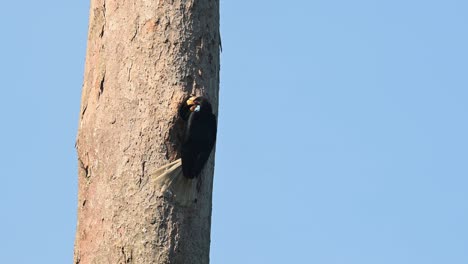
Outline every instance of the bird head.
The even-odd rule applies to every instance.
[[[190,107],[190,111],[193,112],[212,112],[212,108],[211,105],[208,100],[204,97],[198,96],[200,97],[192,96],[186,102],[186,104]]]

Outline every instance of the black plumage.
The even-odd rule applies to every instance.
[[[199,176],[207,162],[216,142],[217,123],[216,118],[212,111],[212,107],[209,101],[204,97],[191,97],[184,101],[179,109],[179,115],[184,126],[179,152],[180,158],[160,167],[151,173],[155,184],[161,192],[173,197],[176,202],[184,206],[187,206],[197,201],[197,194],[200,192],[202,179]]]
[[[186,122],[181,149],[182,169],[184,177],[191,179],[198,177],[206,163],[214,146],[216,141],[217,125],[216,118],[212,111],[212,107],[209,101],[204,97],[192,97],[185,101],[179,112],[182,119],[186,121]]]

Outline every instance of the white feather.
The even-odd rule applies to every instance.
[[[162,193],[173,197],[175,201],[182,205],[186,206],[189,205],[195,201],[197,192],[196,187],[196,179],[189,179],[183,176],[182,167],[182,163],[181,158],[172,162],[157,169],[155,172],[151,173],[151,180],[152,178],[157,188]]]

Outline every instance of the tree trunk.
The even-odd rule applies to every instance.
[[[159,191],[151,181],[151,172],[177,158],[180,127],[177,115],[178,105],[190,94],[204,95],[209,98],[217,115],[219,80],[219,0],[146,0],[142,1],[100,0],[91,0],[88,41],[77,145],[79,168],[78,220],[76,233],[74,263],[184,263],[188,264],[209,263],[209,253],[214,152],[201,176],[203,180],[197,202],[187,207],[181,206]]]

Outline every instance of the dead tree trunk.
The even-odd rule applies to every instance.
[[[177,106],[189,94],[205,95],[211,100],[217,116],[219,80],[219,0],[151,0],[143,1],[91,0],[88,41],[77,145],[79,168],[78,221],[76,233],[74,263],[175,263],[188,264],[209,263],[209,253],[214,152],[204,171],[202,184],[197,203],[187,207],[179,206],[169,198],[160,194],[149,178],[152,171],[176,158],[178,145]]]

